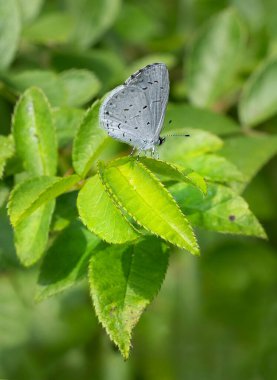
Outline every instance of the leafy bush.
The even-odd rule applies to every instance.
[[[203,8],[195,5],[194,22],[184,18],[176,30],[176,5],[168,1],[153,1],[143,5],[136,1],[122,3],[118,0],[90,1],[62,0],[59,5],[50,1],[0,0],[0,59],[1,77],[0,100],[1,123],[0,128],[0,197],[2,233],[0,247],[1,269],[10,276],[17,275],[19,268],[33,266],[38,273],[35,298],[41,301],[72,287],[86,277],[97,318],[125,358],[129,356],[132,332],[145,309],[158,293],[168,270],[169,258],[174,250],[179,255],[206,253],[208,249],[202,239],[205,230],[267,239],[267,234],[244,198],[245,190],[263,166],[273,157],[277,150],[277,137],[272,133],[277,113],[277,59],[274,53],[274,32],[269,28],[267,37],[263,36],[263,28],[271,14],[266,12],[263,20],[258,21],[259,11],[252,13],[234,0],[234,6],[224,7],[220,4],[202,14]],[[190,133],[190,139],[172,138],[159,148],[159,160],[146,157],[135,158],[128,156],[130,148],[111,139],[99,126],[99,108],[104,95],[138,68],[155,61],[166,62],[171,73],[171,93],[163,133]],[[7,221],[8,216],[12,227],[12,236]],[[241,250],[237,236],[237,246],[235,252]],[[11,240],[13,239],[16,252],[15,258]],[[265,40],[269,48],[264,49]]]

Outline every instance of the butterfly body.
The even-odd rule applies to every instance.
[[[154,151],[156,146],[161,144],[165,140],[160,135],[164,120],[165,112],[168,100],[169,88],[169,82],[168,71],[165,64],[161,63],[157,63],[147,66],[133,74],[121,85],[112,90],[102,104],[100,110],[100,124],[107,132],[111,137],[128,144],[141,151],[150,150]]]

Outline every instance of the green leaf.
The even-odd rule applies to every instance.
[[[68,50],[61,50],[60,48],[53,51],[52,56],[53,65],[57,68],[58,71],[75,68],[83,69],[87,69],[95,73],[103,85],[103,93],[110,90],[112,86],[118,84],[120,80],[124,81],[126,79],[124,74],[125,70],[125,65],[122,57],[114,52],[110,49],[92,49],[84,51]]]
[[[139,159],[147,168],[159,176],[157,177],[162,181],[170,180],[190,183],[194,185],[204,194],[206,193],[207,189],[206,183],[203,177],[192,171],[190,169],[186,170],[182,167],[167,163],[163,161],[150,158],[143,157]]]
[[[55,204],[54,200],[38,208],[33,214],[32,214],[20,222],[14,229],[15,243],[17,255],[21,262],[25,266],[29,266],[35,263],[40,259],[44,252],[46,248],[48,240],[48,234],[51,220],[54,209]]]
[[[0,98],[0,113],[1,117],[0,128],[0,134],[2,134],[6,135],[10,133],[11,115],[10,105],[6,99],[4,99],[3,94],[2,92],[2,96]]]
[[[0,279],[0,295],[1,311],[0,315],[1,337],[1,359],[3,363],[7,363],[5,357],[5,351],[11,349],[15,349],[20,346],[23,347],[28,339],[31,320],[30,310],[30,306],[26,304],[26,300],[27,292],[22,295],[22,288],[23,282],[19,281],[23,277],[23,273],[18,273],[20,271],[16,271],[17,273],[12,275],[2,275]],[[28,287],[29,274],[24,273],[24,289],[31,291],[30,285]],[[2,379],[7,379],[8,376],[3,374],[7,371],[3,367],[2,374],[3,372]],[[14,286],[16,282],[17,287]]]
[[[34,43],[47,44],[60,44],[65,43],[68,41],[74,24],[71,16],[65,13],[59,12],[44,14],[33,23],[24,28],[23,37],[30,42]]]
[[[34,177],[18,184],[14,189],[11,194],[8,206],[9,215],[12,225],[15,226],[32,213],[43,204],[52,200],[63,193],[71,189],[80,179],[78,175],[72,175],[64,178],[56,177],[48,177],[46,176]]]
[[[62,147],[70,143],[73,139],[82,120],[84,116],[84,110],[75,108],[61,107],[63,108],[55,108],[53,111],[53,116],[58,142],[59,147]]]
[[[52,71],[48,70],[40,70],[36,69],[32,70],[21,71],[15,74],[10,74],[8,78],[8,83],[14,88],[20,92],[23,92],[32,86],[40,88],[45,94],[52,106],[60,106],[65,105],[66,101],[66,91],[64,83],[60,79],[58,75]]]
[[[101,85],[97,77],[93,73],[88,70],[82,70],[72,69],[61,73],[60,77],[64,85],[67,94],[66,98],[66,104],[69,106],[74,106],[76,107],[81,106],[86,103],[95,96],[99,92]]]
[[[199,174],[193,171],[190,171],[186,170],[186,176],[191,184],[192,184],[196,187],[201,191],[203,195],[206,195],[207,191],[207,185],[205,179]]]
[[[44,2],[44,0],[17,0],[23,22],[26,23],[32,21],[39,13],[41,9]]]
[[[244,136],[231,138],[226,140],[223,148],[219,153],[232,162],[243,174],[245,183],[240,185],[239,190],[242,191],[247,183],[251,181],[251,180],[256,174],[277,152],[277,136],[256,135],[252,136]]]
[[[191,185],[180,183],[169,188],[171,192],[183,211],[188,217],[192,224],[206,229],[219,232],[254,236],[266,238],[266,234],[262,227],[254,215],[249,209],[248,205],[243,198],[237,195],[234,191],[227,187],[221,185],[209,184],[207,197],[203,199],[199,193]]]
[[[147,12],[145,8],[140,6],[140,4],[130,3],[125,2],[123,7],[115,24],[114,28],[118,36],[123,40],[132,45],[144,45],[148,43],[150,38],[159,35],[160,27],[158,18],[152,16]],[[155,59],[147,63],[160,62],[165,62],[162,60],[155,60]],[[144,66],[144,65],[139,66],[138,69]],[[133,73],[131,71],[130,75]]]
[[[249,126],[255,126],[277,113],[277,93],[276,89],[277,77],[277,59],[275,58],[263,64],[258,70],[253,73],[246,83],[239,104],[239,113],[242,124]]]
[[[100,102],[96,101],[87,112],[79,128],[74,140],[72,157],[73,159],[73,166],[75,170],[81,177],[85,177],[88,172],[92,166],[93,162],[102,149],[107,138],[107,134],[99,127],[99,114]]]
[[[41,301],[72,286],[86,275],[88,270],[89,259],[94,251],[99,248],[100,239],[86,229],[78,222],[74,222],[60,233],[48,250],[43,260],[39,275],[38,284],[36,295],[36,300]],[[101,246],[103,250],[103,242]]]
[[[120,9],[121,4],[121,0],[96,0],[92,1],[82,0],[77,1],[73,0],[65,0],[69,14],[74,18],[74,27],[72,31],[71,40],[72,43],[82,48],[87,48],[98,40],[114,22]]]
[[[190,168],[198,173],[204,177],[205,179],[217,182],[222,182],[226,183],[234,181],[237,182],[243,182],[243,177],[242,173],[238,170],[236,166],[230,162],[226,158],[213,154],[205,154],[203,155],[189,158],[185,160],[185,164]]]
[[[193,129],[186,129],[185,133],[190,135],[190,137],[176,136],[178,137],[168,137],[165,144],[161,145],[159,148],[159,154],[163,160],[171,162],[175,164],[177,163],[183,165],[186,158],[197,156],[202,154],[216,151],[220,149],[223,145],[223,141],[217,136],[205,131]],[[180,131],[176,130],[171,131],[172,134],[180,134]]]
[[[209,107],[213,105],[226,90],[232,81],[236,72],[241,54],[244,39],[240,22],[236,13],[233,9],[229,9],[217,15],[205,25],[192,45],[187,67],[188,87],[188,95],[192,103],[198,106],[205,107]]]
[[[12,135],[6,136],[4,136],[0,135],[0,160],[5,160],[13,156],[14,152],[14,144],[13,137]]]
[[[0,70],[8,67],[12,61],[16,53],[17,48],[19,40],[21,26],[19,9],[16,0],[10,0],[8,1],[4,0],[0,0],[0,23],[1,27],[0,38]]]
[[[77,205],[80,217],[85,226],[91,231],[107,242],[115,244],[121,244],[138,238],[139,234],[134,229],[111,199],[106,192],[104,187],[101,182],[98,175],[96,175],[88,180],[80,191],[78,196]]]
[[[73,220],[77,220],[78,216],[77,204],[77,200],[78,190],[74,191],[71,191],[63,194],[56,199],[56,204],[54,217],[53,222],[51,226],[51,231],[55,232],[59,232],[68,226]]]
[[[141,163],[135,159],[126,158],[113,161],[107,166],[99,165],[100,175],[105,186],[118,204],[134,219],[142,226],[146,229],[175,245],[185,249],[194,254],[199,254],[197,242],[190,225],[169,193],[152,173]]]
[[[26,171],[33,175],[55,175],[57,164],[57,147],[54,124],[53,123],[50,107],[44,94],[38,88],[30,88],[21,97],[16,106],[13,117],[13,133],[17,154],[22,160]]]
[[[163,133],[172,133],[171,130],[173,129],[179,133],[186,133],[186,129],[199,129],[205,130],[214,134],[221,135],[227,135],[241,131],[239,125],[235,123],[232,119],[226,116],[213,112],[209,110],[197,108],[193,106],[186,104],[179,104],[169,103],[167,109]],[[169,120],[172,120],[172,125],[168,124]]]
[[[7,197],[8,198],[9,193],[9,189],[1,180],[0,185],[0,209],[3,206],[6,201]]]
[[[50,107],[46,98],[42,92],[36,88],[30,88],[21,97],[16,106],[13,117],[13,134],[17,153],[22,160],[26,171],[32,176],[49,175],[55,175],[57,164],[57,148],[54,124],[53,123]],[[15,242],[17,254],[23,265],[30,266],[40,259],[47,245],[49,228],[54,208],[55,202],[52,201],[38,208],[34,213],[23,220],[15,227]]]
[[[24,71],[14,74],[10,74],[6,81],[11,86],[17,90],[22,92],[31,86],[36,86],[42,89],[53,106],[80,106],[84,104],[97,94],[100,88],[100,82],[93,73],[88,70],[71,69],[58,74],[52,71],[46,70],[30,70]]]
[[[267,0],[266,1],[256,0],[248,0],[244,1],[236,0],[232,0],[232,3],[243,17],[246,22],[247,22],[247,26],[254,32],[256,32],[260,30],[264,27],[265,17],[265,12]]]
[[[1,136],[0,134],[0,178],[2,178],[3,173],[4,169],[7,159],[11,158],[14,154],[14,143],[13,138],[10,134],[10,136]]]
[[[73,20],[71,16],[67,14],[60,12],[56,12],[54,13],[44,14],[33,23],[25,27],[23,35],[27,40],[34,43],[47,44],[58,44],[65,43],[68,41],[73,25]]]
[[[168,263],[168,255],[162,246],[160,241],[152,237],[131,246],[110,246],[105,249],[97,251],[91,258],[89,270],[89,280],[92,297],[97,316],[111,338],[119,348],[124,358],[128,358],[131,342],[131,334],[133,329],[144,310],[150,303],[158,292],[164,279]]]
[[[143,67],[147,65],[151,64],[154,62],[163,62],[167,66],[169,70],[173,68],[176,64],[176,58],[173,54],[165,53],[161,53],[157,54],[153,54],[145,55],[143,57],[136,60],[130,65],[128,67],[125,71],[125,76],[126,78]]]

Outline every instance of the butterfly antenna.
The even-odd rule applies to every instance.
[[[190,137],[190,135],[188,134],[170,134],[168,135],[163,136],[165,137]],[[171,124],[172,123],[172,119],[171,118],[168,122],[168,124]]]
[[[165,135],[164,137],[190,137],[190,134],[167,134],[169,135]]]

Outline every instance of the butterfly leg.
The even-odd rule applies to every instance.
[[[159,159],[159,155],[158,152],[154,146],[151,150],[151,157],[156,158],[154,159]]]
[[[136,148],[134,146],[130,154],[130,156],[133,156]]]
[[[137,160],[138,161],[141,153],[143,150],[142,149],[138,149]]]

